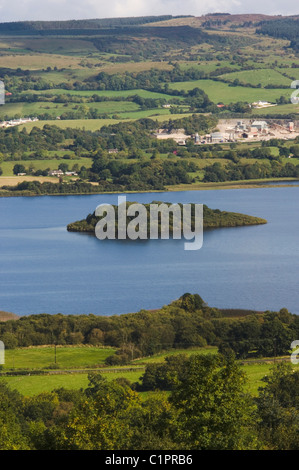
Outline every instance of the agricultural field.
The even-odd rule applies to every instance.
[[[34,176],[29,176],[25,175],[27,176],[0,176],[0,186],[11,186],[13,187],[25,181],[35,181],[43,183],[43,182],[47,182],[58,183],[59,179],[55,177],[48,177],[42,176],[38,177]]]
[[[84,105],[71,103],[59,104],[45,101],[47,102],[29,103],[7,103],[1,107],[1,113],[2,119],[13,119],[17,114],[21,117],[30,117],[45,113],[49,114],[55,119],[60,117],[63,113],[75,111],[83,107],[82,112],[86,113],[91,110],[95,110],[101,114],[122,114],[126,112],[139,111],[140,107],[136,103],[125,101],[114,101],[94,103],[85,103]]]
[[[10,388],[18,390],[22,394],[26,396],[33,396],[41,393],[48,392],[61,387],[68,389],[73,389],[77,390],[82,388],[85,389],[88,385],[88,373],[70,373],[66,374],[60,374],[41,376],[28,376],[0,377],[0,381],[6,382]],[[138,382],[144,370],[136,370],[134,371],[125,371],[107,372],[101,371],[108,380],[113,380],[119,378],[125,378],[131,382]]]
[[[52,89],[40,91],[32,90],[31,92],[40,96],[55,95],[55,96],[66,95],[76,96],[88,98],[94,96],[110,98],[127,98],[134,95],[137,95],[145,99],[157,99],[170,100],[174,97],[165,93],[160,93],[142,89],[126,90],[68,90],[56,88]],[[28,92],[23,91],[22,94],[26,94]],[[179,99],[184,100],[180,96]]]
[[[47,347],[40,347],[24,348],[11,350],[7,349],[5,356],[5,361],[4,370],[23,369],[27,370],[34,369],[47,369],[51,368],[62,369],[68,369],[95,368],[103,365],[106,358],[114,353],[115,349],[111,348],[89,347],[77,347],[49,346]]]
[[[27,375],[8,377],[0,377],[0,381],[3,381],[7,383],[11,389],[15,389],[25,396],[33,396],[42,393],[51,391],[55,389],[63,387],[67,389],[76,389],[86,388],[88,385],[88,373],[74,373],[39,376],[31,376]],[[253,395],[257,395],[258,388],[263,386],[263,382],[262,380],[269,372],[271,368],[271,364],[255,364],[253,365],[248,365],[243,367],[243,370],[247,377],[247,391]],[[138,382],[144,372],[144,368],[138,370],[110,371],[100,370],[108,380],[114,380],[118,378],[124,378],[130,381],[131,383]]]
[[[60,129],[75,129],[96,132],[109,125],[150,118],[160,123],[183,118],[196,114],[202,115],[217,114],[217,118],[235,115],[234,104],[242,103],[250,105],[255,101],[281,102],[275,106],[251,110],[254,117],[277,116],[288,117],[298,113],[299,105],[290,104],[290,83],[296,76],[296,52],[289,47],[289,41],[257,34],[254,25],[243,23],[240,18],[229,27],[220,24],[212,29],[197,18],[190,17],[154,22],[138,28],[129,25],[120,30],[100,29],[97,34],[90,34],[88,28],[81,34],[62,29],[61,34],[44,32],[39,36],[33,27],[33,32],[15,36],[9,32],[0,32],[0,77],[5,83],[7,92],[6,103],[0,107],[0,119],[5,120],[23,117],[37,117],[38,121],[18,125],[20,131],[25,128],[27,132],[53,125]],[[29,160],[17,154],[3,156],[1,164],[2,178],[12,177],[12,164],[24,160],[36,170],[57,169],[56,155],[48,153],[45,161]],[[195,179],[194,185],[204,177],[204,166],[220,161],[223,166],[230,162],[216,153],[195,159],[198,169],[188,174]],[[191,91],[197,88],[203,91],[210,101],[202,107],[201,102]],[[69,163],[90,168],[93,161],[82,162],[79,151]],[[152,152],[142,147],[143,158],[151,157]],[[162,150],[158,158],[164,159],[169,157],[169,152]],[[225,109],[215,108],[218,103],[226,105]],[[130,154],[131,163],[139,160]],[[225,150],[229,150],[229,146],[223,145]]]
[[[279,105],[271,107],[255,109],[254,112],[257,115],[264,115],[266,111],[266,113],[271,116],[272,115],[276,115],[276,114],[288,116],[294,113],[294,114],[298,114],[299,112],[299,104],[286,104],[284,105]]]
[[[166,351],[149,357],[135,360],[126,366],[110,367],[104,367],[106,358],[115,352],[114,348],[84,347],[48,346],[44,347],[23,348],[6,351],[6,361],[3,371],[10,370],[17,372],[18,369],[23,371],[21,375],[7,376],[0,377],[0,381],[6,382],[10,388],[15,389],[24,395],[31,396],[46,392],[62,387],[69,389],[75,389],[86,388],[88,384],[88,370],[99,371],[109,380],[113,380],[117,378],[125,378],[132,383],[139,382],[147,364],[163,363],[166,357],[184,353],[188,356],[194,354],[217,354],[217,348],[209,347]],[[256,396],[259,387],[263,386],[263,379],[270,371],[275,361],[273,358],[268,360],[244,363],[241,367],[247,378],[247,391]],[[46,375],[33,375],[32,370],[43,370]]]
[[[120,122],[125,121],[124,119],[114,119],[84,119],[62,120],[57,120],[53,121],[49,120],[42,120],[35,122],[31,122],[22,124],[22,129],[25,128],[29,132],[35,127],[43,129],[42,128],[47,125],[54,125],[62,129],[72,128],[75,129],[85,129],[86,131],[90,131],[94,132],[99,130],[103,127],[112,124],[116,124]]]
[[[273,69],[258,69],[256,70],[250,70],[234,72],[226,74],[220,75],[219,79],[220,78],[233,82],[236,80],[246,84],[250,84],[255,86],[260,84],[263,88],[268,85],[285,86],[290,86],[291,82],[289,78],[282,75],[282,71]],[[288,70],[286,68],[286,73]]]
[[[194,81],[170,83],[170,89],[188,91],[197,87],[203,90],[213,102],[218,103],[229,104],[233,102],[246,102],[251,103],[261,101],[275,102],[281,96],[289,98],[291,94],[289,89],[280,88],[276,89],[254,88],[238,86],[231,86],[228,84],[220,81],[208,80],[198,80]],[[270,108],[267,108],[263,110],[265,115]]]

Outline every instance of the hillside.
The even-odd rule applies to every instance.
[[[262,22],[269,21],[274,21],[290,17],[286,16],[276,15],[254,14],[240,14],[218,13],[208,14],[197,17],[193,16],[192,17],[172,18],[158,21],[160,26],[170,25],[175,26],[188,25],[192,27],[203,27],[212,25],[220,28],[224,26],[236,25],[241,26],[256,26]],[[299,16],[292,16],[292,18],[298,18]]]
[[[170,15],[67,21],[35,21],[0,23],[0,78],[5,84],[5,103],[0,108],[0,143],[3,156],[0,168],[0,188],[7,185],[7,177],[16,190],[1,190],[2,195],[16,195],[25,190],[32,194],[90,193],[100,189],[83,185],[99,183],[101,192],[160,190],[185,184],[190,188],[198,183],[269,178],[298,178],[298,151],[292,152],[293,141],[299,134],[298,114],[299,105],[291,102],[291,82],[297,79],[297,29],[288,27],[296,24],[296,18],[253,14],[231,15],[224,12],[195,17]],[[229,120],[247,119],[249,134],[232,133],[232,128],[216,127]],[[249,125],[256,120],[265,120],[268,125],[266,134]],[[61,166],[66,168],[59,187],[53,173]],[[70,172],[81,181],[76,187],[70,188],[74,181]],[[185,123],[189,116],[197,116],[186,129]],[[28,185],[36,179],[49,186]],[[269,145],[257,150],[262,140],[269,140]],[[159,173],[159,161],[163,167],[163,179]],[[222,165],[216,168],[209,169],[213,163]],[[20,165],[21,171],[14,171],[15,165]],[[183,127],[186,135],[179,139]],[[153,173],[155,177],[154,185],[150,181]],[[28,186],[18,187],[24,180]],[[208,125],[203,127],[201,121],[206,121]],[[175,180],[170,175],[174,170]]]
[[[11,320],[17,320],[19,318],[18,315],[17,315],[13,313],[2,311],[0,311],[0,322],[5,322]]]

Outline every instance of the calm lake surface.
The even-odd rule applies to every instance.
[[[294,187],[179,192],[127,195],[127,200],[148,203],[154,200],[169,202],[196,203],[206,203],[210,208],[238,212],[268,219],[268,225],[220,229],[204,232],[203,248],[197,251],[184,251],[184,240],[112,241],[101,241],[90,235],[66,232],[66,224],[84,218],[102,203],[117,204],[117,195],[95,195],[55,197],[0,198],[0,309],[22,315],[42,313],[85,314],[112,315],[162,307],[186,292],[197,293],[211,306],[222,308],[239,308],[276,311],[284,307],[299,315],[299,187]]]

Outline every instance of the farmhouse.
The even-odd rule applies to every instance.
[[[38,121],[38,118],[19,118],[21,119],[16,119],[8,121],[3,121],[0,123],[0,127],[3,128],[13,127],[16,126],[30,122],[34,122]]]
[[[252,103],[252,107],[257,109],[262,108],[270,107],[273,106],[277,106],[277,104],[266,102],[268,101],[260,101]]]
[[[65,173],[61,170],[53,170],[49,172],[48,175],[51,176],[63,176],[64,174]]]

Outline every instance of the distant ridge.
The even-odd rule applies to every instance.
[[[12,31],[16,32],[25,31],[23,32],[36,31],[61,30],[88,30],[90,29],[95,30],[105,28],[113,28],[130,26],[143,25],[156,22],[189,17],[189,15],[176,16],[168,15],[162,15],[158,16],[151,16],[129,17],[114,18],[92,19],[75,20],[39,21],[38,20],[32,21],[2,22],[0,24],[0,32],[4,33],[8,33]]]
[[[13,313],[2,311],[0,311],[0,322],[3,322],[11,320],[18,320],[20,317],[17,315]]]
[[[217,27],[244,26],[256,26],[269,21],[277,21],[283,19],[294,19],[299,18],[299,14],[286,16],[278,15],[270,15],[254,13],[239,14],[221,13],[210,13],[200,16],[181,17],[173,18],[168,20],[160,21],[156,26],[178,26],[187,25],[195,28],[208,27]]]

